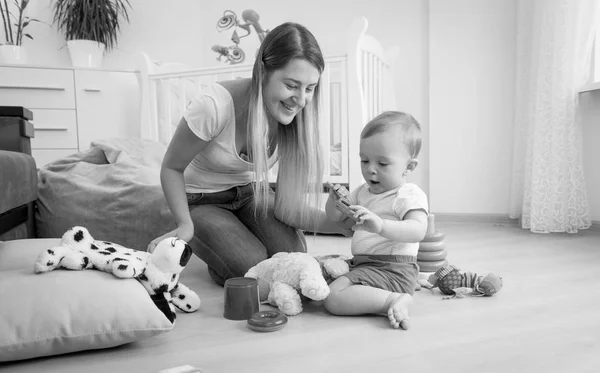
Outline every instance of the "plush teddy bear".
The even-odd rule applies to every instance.
[[[472,272],[467,272],[461,273],[459,268],[452,265],[448,265],[438,269],[435,273],[431,274],[427,280],[419,281],[423,287],[430,288],[438,287],[442,293],[451,296],[445,298],[461,297],[465,295],[480,296],[490,296],[496,293],[502,288],[503,282],[502,278],[493,273],[482,276]]]
[[[38,257],[35,263],[34,269],[36,273],[44,273],[59,268],[74,270],[82,270],[91,268],[110,273],[119,278],[136,278],[148,292],[156,305],[173,324],[176,317],[174,306],[185,312],[194,312],[200,307],[200,299],[196,293],[178,281],[181,272],[189,260],[192,254],[191,248],[182,240],[175,238],[168,238],[160,242],[152,253],[130,249],[107,241],[96,241],[84,227],[77,226],[70,229],[63,235],[60,245],[43,251]]]
[[[286,315],[290,316],[299,314],[302,310],[302,302],[300,294],[307,298],[318,301],[326,298],[329,294],[329,287],[323,275],[321,265],[313,255],[305,253],[295,253],[280,252],[250,268],[244,276],[258,279],[260,300],[277,307]],[[337,274],[335,266],[340,265],[341,259],[337,261],[329,261],[327,267]]]
[[[349,272],[349,266],[347,260],[350,259],[346,256],[337,254],[333,254],[329,255],[325,255],[315,256],[315,258],[320,265],[321,266],[322,274],[328,285],[329,284],[342,275]]]

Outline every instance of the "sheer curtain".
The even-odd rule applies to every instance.
[[[589,70],[593,37],[599,14],[600,0],[526,0],[517,2],[517,74],[515,104],[515,137],[510,202],[510,217],[520,218],[522,227],[538,233],[559,232],[575,233],[580,229],[590,228],[591,223],[581,157],[582,151],[581,125],[578,110],[578,88],[586,81]]]

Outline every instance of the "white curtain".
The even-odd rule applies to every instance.
[[[589,228],[591,224],[582,161],[582,136],[580,116],[578,110],[578,88],[586,82],[589,72],[593,38],[599,14],[600,0],[519,0],[517,11],[517,74],[515,102],[515,136],[510,203],[510,217],[520,218],[522,227],[538,233],[561,232],[575,233],[580,229]]]

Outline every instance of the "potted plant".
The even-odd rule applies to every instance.
[[[120,29],[120,24],[123,19],[129,23],[128,11],[131,7],[128,0],[54,0],[53,9],[54,13],[53,22],[64,34],[71,57],[72,62],[74,66],[95,67],[101,67],[104,53],[110,51],[116,46]]]
[[[10,7],[7,0],[0,0],[0,12],[3,23],[3,27],[5,38],[5,42],[0,44],[0,62],[12,64],[26,63],[26,57],[25,52],[22,47],[23,36],[33,40],[32,36],[25,32],[25,28],[32,22],[40,22],[39,20],[25,16],[25,11],[30,0],[13,0]]]

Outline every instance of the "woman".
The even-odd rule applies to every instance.
[[[324,211],[317,209],[322,186],[322,162],[318,144],[318,120],[319,80],[324,67],[324,60],[318,44],[313,35],[303,26],[295,23],[285,23],[269,32],[259,48],[251,79],[240,79],[212,84],[189,105],[170,143],[161,167],[161,181],[166,198],[177,224],[177,228],[154,240],[149,246],[150,252],[161,239],[176,236],[188,242],[197,256],[207,263],[211,277],[222,286],[227,278],[244,275],[250,267],[280,251],[306,252],[306,242],[300,229],[327,231],[341,231],[335,224],[328,221]],[[276,193],[269,189],[268,171],[278,159],[279,163]]]

